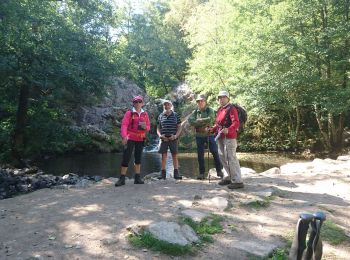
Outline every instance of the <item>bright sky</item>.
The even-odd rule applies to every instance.
[[[119,7],[126,6],[131,5],[131,6],[135,11],[135,13],[140,13],[142,12],[142,8],[149,2],[151,1],[149,0],[112,0],[117,4],[115,5]]]

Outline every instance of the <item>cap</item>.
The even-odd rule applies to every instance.
[[[198,96],[197,94],[196,101],[205,100],[206,100],[206,96],[203,94],[199,94]]]
[[[164,105],[166,103],[170,103],[168,104],[172,105],[172,102],[169,100],[164,99],[162,103]]]
[[[219,92],[218,97],[222,97],[226,96],[227,98],[231,98],[229,97],[229,93],[226,91],[223,90]]]
[[[137,96],[136,96],[133,98],[132,102],[143,101],[143,97],[139,95]]]

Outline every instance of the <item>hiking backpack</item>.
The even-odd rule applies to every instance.
[[[237,104],[234,104],[230,105],[226,112],[226,120],[224,121],[228,122],[228,125],[231,125],[232,121],[231,123],[230,113],[232,108],[234,107],[237,109],[240,125],[237,131],[240,132],[242,132],[244,129],[244,124],[246,123],[247,119],[247,113],[245,109],[239,105]]]

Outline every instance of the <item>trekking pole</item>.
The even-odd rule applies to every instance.
[[[207,155],[207,160],[208,174],[208,178],[210,184],[210,178],[209,163],[209,146],[210,148],[209,143],[209,134],[207,138],[207,143],[208,147],[206,148],[208,148]]]

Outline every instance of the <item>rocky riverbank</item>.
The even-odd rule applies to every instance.
[[[350,156],[346,155],[334,160],[329,159],[298,163],[291,163],[260,173],[256,173],[249,169],[243,169],[245,188],[233,191],[219,185],[215,179],[202,181],[185,178],[179,182],[171,178],[164,180],[157,180],[151,174],[144,185],[134,185],[132,180],[128,180],[125,186],[114,188],[115,178],[104,179],[86,188],[62,189],[44,189],[0,201],[0,251],[1,259],[88,259],[235,259],[239,260],[252,259],[264,259],[272,250],[289,246],[285,239],[292,238],[299,213],[323,211],[326,215],[327,219],[322,228],[335,231],[342,235],[336,241],[331,233],[322,234],[324,260],[346,260],[350,254],[350,215],[349,211],[350,201]],[[135,232],[135,226],[145,227],[150,230],[166,228],[175,232],[179,229],[179,216],[190,216],[195,220],[200,216],[206,216],[212,213],[222,217],[222,232],[213,235],[214,242],[206,244],[194,254],[175,257],[145,248],[135,248],[128,241],[129,232]],[[165,239],[171,232],[167,232]]]
[[[4,199],[12,197],[16,195],[32,192],[39,189],[47,188],[51,188],[64,189],[72,187],[86,187],[103,179],[99,176],[79,176],[73,173],[66,174],[63,176],[55,176],[46,174],[42,171],[36,167],[31,168],[16,169],[12,168],[0,168],[0,199]]]

